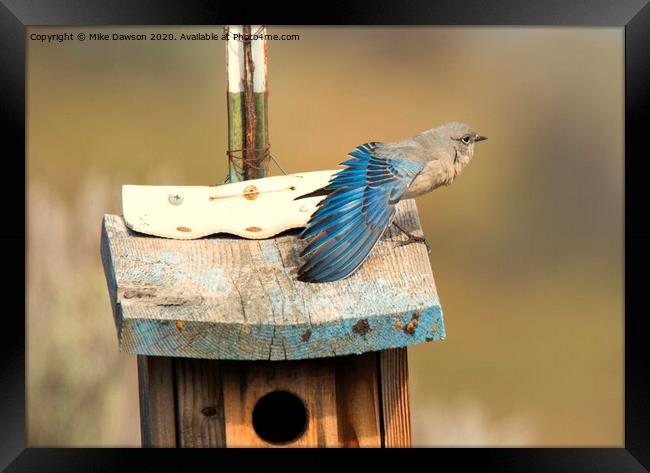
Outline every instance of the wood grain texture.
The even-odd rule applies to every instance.
[[[374,352],[361,355],[352,355],[335,358],[336,378],[336,399],[339,441],[341,447],[381,447],[380,412],[378,390],[378,381],[377,356]]]
[[[102,255],[116,322],[120,349],[126,352],[151,355],[213,359],[268,360],[303,359],[355,354],[443,339],[445,335],[442,314],[427,253],[423,244],[397,245],[406,238],[392,226],[360,269],[350,277],[341,281],[323,284],[302,283],[296,280],[296,270],[302,262],[298,256],[303,244],[294,234],[258,241],[214,236],[196,240],[184,241],[148,237],[129,230],[119,216],[106,215],[103,222]],[[397,219],[401,226],[417,234],[422,234],[414,200],[399,203]]]
[[[173,359],[165,357],[158,357],[138,356],[138,369],[142,447],[176,447],[176,424],[174,390]]]
[[[379,352],[380,374],[380,383],[382,407],[384,447],[389,448],[410,448],[412,443],[411,436],[410,410],[408,380],[407,348],[399,348]]]
[[[176,379],[175,383],[177,408],[178,441],[180,447],[225,447],[225,425],[222,380],[222,367],[219,361],[176,358],[174,362]]]
[[[319,360],[271,362],[233,362],[225,363],[224,376],[224,398],[227,447],[334,447],[339,446],[337,424],[336,393],[334,363],[333,358]],[[254,430],[252,422],[252,412],[258,400],[267,393],[280,390],[294,394],[302,400],[308,412],[308,422],[306,430],[297,440],[283,445],[271,444],[261,439]]]

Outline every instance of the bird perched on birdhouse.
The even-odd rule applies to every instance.
[[[299,280],[309,282],[322,282],[339,280],[349,276],[363,263],[390,224],[395,223],[409,238],[406,243],[422,241],[429,248],[424,238],[414,236],[394,222],[396,204],[401,200],[417,197],[444,185],[451,184],[473,157],[475,144],[488,138],[479,134],[463,123],[451,122],[395,143],[368,142],[349,154],[353,159],[340,163],[348,167],[336,174],[326,186],[297,199],[326,195],[318,206],[301,235],[310,241],[300,255],[310,258],[298,271]]]

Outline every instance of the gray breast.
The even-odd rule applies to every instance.
[[[435,160],[429,162],[421,172],[415,178],[403,196],[404,199],[413,198],[432,191],[440,186],[450,184],[453,179],[454,171],[451,167],[445,164],[445,161]]]

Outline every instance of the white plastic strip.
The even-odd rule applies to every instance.
[[[288,229],[304,227],[315,210],[317,204],[323,197],[315,197],[297,200],[295,198],[325,186],[337,169],[270,177],[216,186],[154,186],[124,185],[122,189],[122,205],[124,218],[127,226],[134,231],[156,236],[178,239],[193,239],[224,232],[251,239],[269,238]]]

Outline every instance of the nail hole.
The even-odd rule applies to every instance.
[[[217,412],[216,408],[212,406],[207,406],[209,407],[204,407],[201,411],[204,416],[209,417],[214,416],[218,413]]]
[[[307,428],[308,422],[308,413],[303,401],[295,394],[285,391],[274,391],[265,395],[258,400],[253,410],[252,417],[252,422],[254,430],[261,439],[274,444],[284,444],[296,441],[303,435]]]

